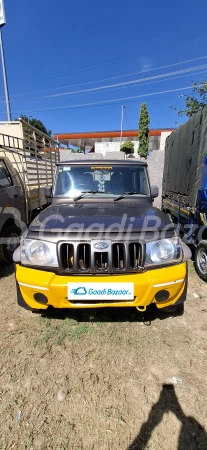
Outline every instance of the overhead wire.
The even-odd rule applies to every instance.
[[[196,71],[197,70],[202,70],[207,68],[207,64],[206,64],[199,66],[195,66],[191,68],[182,69],[178,71],[171,72],[163,74],[156,75],[151,77],[147,77],[139,79],[108,85],[101,86],[93,88],[76,91],[72,91],[58,94],[54,94],[47,96],[36,97],[36,99],[45,98],[43,99],[51,98],[55,98],[72,95],[76,94],[89,93],[96,91],[101,91],[105,90],[109,88],[115,88],[121,86],[128,86],[146,81],[150,81],[156,79],[160,79],[165,77],[169,77],[174,75],[178,75],[184,73],[191,73]]]
[[[185,73],[184,75],[176,76],[174,76],[164,79],[155,80],[142,83],[141,86],[145,86],[151,84],[159,83],[168,81],[172,81],[178,79],[184,78],[192,75],[191,73]],[[138,87],[136,83],[135,85],[126,86],[122,86],[114,88],[110,88],[103,91],[105,92],[108,92],[117,90],[122,89]],[[195,75],[207,74],[207,68],[206,66],[206,70],[196,72],[192,73]],[[92,94],[99,94],[99,91],[94,91],[96,92],[89,93]],[[0,103],[5,103],[5,100],[0,100]],[[17,102],[20,100],[12,100],[12,104],[13,102]],[[30,101],[32,100],[30,99],[25,99]],[[78,94],[81,95],[85,95],[83,94]],[[88,94],[87,92],[84,94]]]
[[[98,79],[81,83],[69,84],[63,85],[59,87],[52,88],[35,91],[32,91],[24,93],[18,93],[12,94],[12,97],[16,96],[29,95],[41,92],[45,92],[62,89],[62,88],[67,87],[79,86],[84,85],[96,83],[103,81],[105,81],[122,78],[131,76],[146,72],[146,73],[154,71],[163,69],[193,62],[204,59],[207,59],[207,55],[200,57],[182,61],[166,65],[148,69],[143,71],[143,70],[135,72],[122,74],[116,76]]]
[[[112,104],[117,102],[121,102],[130,100],[134,99],[143,98],[149,97],[157,95],[162,95],[166,93],[177,92],[183,91],[185,90],[192,89],[192,86],[188,86],[184,87],[168,90],[150,93],[137,95],[135,96],[124,97],[117,99],[104,100],[99,102],[94,102],[82,104],[70,105],[57,107],[49,108],[45,108],[41,109],[39,108],[31,110],[25,110],[22,112],[26,113],[55,111],[59,111],[69,109],[74,109],[82,107],[96,106],[97,105]],[[18,114],[20,112],[18,111],[13,111],[13,112]]]

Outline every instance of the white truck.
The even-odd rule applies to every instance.
[[[18,244],[20,235],[38,211],[46,206],[48,202],[44,194],[44,187],[53,183],[56,164],[59,160],[59,145],[55,140],[40,131],[22,119],[18,121],[10,122],[0,122],[0,262],[11,262],[13,253]]]

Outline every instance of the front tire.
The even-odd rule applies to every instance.
[[[21,232],[20,228],[19,228],[15,225],[10,225],[10,226],[2,231],[0,238],[0,261],[11,263],[13,262],[13,254],[16,249],[19,245],[19,239]]]
[[[199,276],[203,281],[207,282],[207,242],[200,242],[196,248],[195,253],[195,267],[196,271]]]

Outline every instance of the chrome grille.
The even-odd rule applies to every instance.
[[[137,272],[143,268],[143,246],[138,242],[123,243],[117,242],[111,242],[107,241],[108,245],[106,249],[97,250],[94,246],[95,240],[88,243],[84,242],[80,243],[60,242],[58,245],[58,255],[60,270],[67,273],[90,273],[104,274],[111,273],[124,273],[122,272],[130,273]]]

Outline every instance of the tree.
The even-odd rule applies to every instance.
[[[203,79],[200,83],[195,82],[192,86],[194,95],[192,96],[186,95],[182,95],[182,97],[185,97],[185,108],[187,109],[181,110],[176,109],[178,108],[174,108],[177,112],[179,116],[187,115],[185,116],[190,117],[191,117],[196,113],[202,109],[207,105],[207,80]]]
[[[51,137],[52,133],[52,131],[47,129],[41,121],[37,119],[33,118],[28,118],[27,116],[21,115],[20,117],[25,121],[39,130]],[[17,118],[16,120],[18,120]]]
[[[129,141],[125,141],[121,146],[120,151],[126,152],[124,153],[128,155],[130,154],[133,154],[134,152],[134,146],[133,142]]]
[[[141,105],[140,115],[139,124],[139,145],[138,154],[146,159],[149,152],[149,127],[150,119],[147,108],[147,106],[145,103]]]

